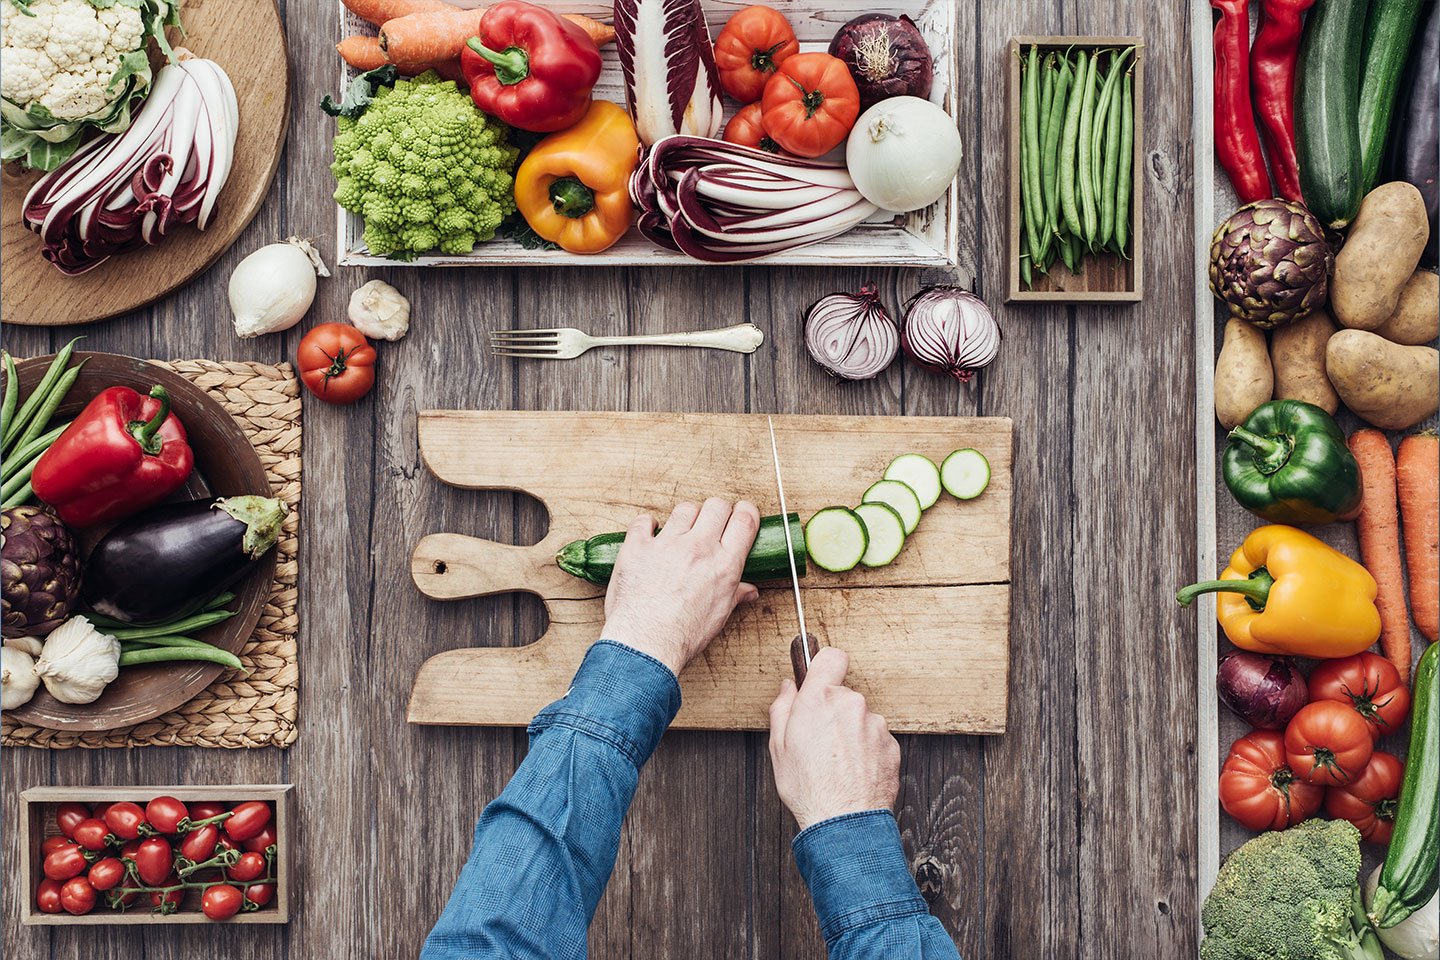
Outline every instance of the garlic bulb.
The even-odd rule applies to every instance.
[[[369,338],[395,341],[403,337],[409,330],[410,306],[408,300],[393,286],[381,280],[371,280],[353,292],[349,303],[348,318],[353,325]]]
[[[71,704],[87,704],[97,699],[107,684],[117,678],[120,644],[114,637],[100,632],[83,616],[75,616],[50,633],[45,640],[41,657],[35,666],[35,672],[44,682],[48,691],[59,701]]]
[[[11,644],[8,640],[0,651],[0,709],[13,710],[27,703],[32,698],[41,680],[36,673],[35,661],[29,653]]]
[[[250,254],[235,268],[228,285],[228,295],[238,337],[247,338],[285,330],[295,325],[308,311],[316,292],[316,275],[326,277],[330,275],[318,251],[308,241],[292,236],[284,241],[263,246]]]
[[[6,637],[3,641],[4,647],[15,649],[25,653],[34,658],[38,658],[42,654],[43,644],[40,638],[29,636],[22,636],[18,637]]]

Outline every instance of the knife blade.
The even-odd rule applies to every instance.
[[[808,635],[794,552],[794,546],[789,523],[789,513],[786,501],[776,439],[772,417],[767,416],[776,482],[786,544],[796,611],[801,633],[792,640],[790,652],[792,668],[797,687],[802,684],[807,673],[813,656],[818,649],[816,641]]]

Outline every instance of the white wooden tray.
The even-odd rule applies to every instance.
[[[945,196],[928,207],[909,214],[879,214],[839,237],[751,262],[773,265],[822,265],[951,266],[958,262],[958,205],[956,192],[962,182],[959,177]],[[824,51],[838,28],[857,15],[879,9],[912,17],[930,45],[935,71],[931,99],[955,116],[958,81],[956,3],[931,0],[901,0],[880,5],[862,0],[771,0],[770,5],[784,13],[795,29],[803,51]],[[410,266],[590,265],[599,266],[645,266],[708,265],[675,251],[657,247],[633,230],[602,254],[581,256],[557,250],[530,250],[502,237],[477,245],[472,253],[463,256],[435,255],[416,257]],[[363,243],[363,219],[338,207],[338,263],[343,266],[400,266],[402,262],[372,255]],[[603,49],[605,67],[593,95],[625,105],[624,84],[613,43]],[[534,0],[540,4],[567,13],[585,14],[608,23],[613,20],[612,4],[595,0]],[[712,40],[732,14],[750,4],[747,0],[702,0]],[[337,38],[376,30],[338,4]],[[343,90],[355,73],[337,55],[337,89]],[[477,7],[482,0],[456,0],[459,7]],[[733,114],[736,105],[726,97],[726,118]]]

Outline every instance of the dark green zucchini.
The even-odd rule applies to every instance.
[[[1421,0],[1379,0],[1371,5],[1365,36],[1364,66],[1359,95],[1359,132],[1362,174],[1362,196],[1377,185],[1394,108],[1411,45],[1421,13]]]
[[[557,564],[567,573],[601,586],[607,585],[626,533],[602,533],[585,540],[578,540],[565,545],[556,557]],[[790,574],[784,527],[780,515],[762,517],[754,544],[748,556],[741,578],[744,582],[756,583],[789,578]],[[797,575],[805,577],[807,556],[803,528],[797,513],[788,514]]]
[[[1347,225],[1357,212],[1364,192],[1363,188],[1358,117],[1364,34],[1368,0],[1317,0],[1307,16],[1299,59],[1296,101],[1296,136],[1300,183],[1306,206],[1327,227],[1334,229]]]

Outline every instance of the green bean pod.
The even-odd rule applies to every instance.
[[[1092,170],[1095,162],[1092,147],[1092,136],[1094,119],[1098,55],[1091,57],[1081,89],[1081,104],[1078,133],[1076,183],[1079,196],[1080,220],[1080,234],[1087,245],[1093,247],[1098,225]]]
[[[70,421],[66,421],[22,447],[18,447],[4,458],[3,464],[0,468],[0,480],[9,480],[21,466],[45,451],[69,425]]]
[[[119,640],[144,640],[154,636],[183,635],[209,627],[224,621],[234,616],[234,612],[226,610],[216,610],[196,614],[181,620],[170,623],[150,626],[137,626],[105,630],[108,634]]]
[[[1084,79],[1087,71],[1087,53],[1082,50],[1078,52],[1073,83],[1067,103],[1058,170],[1061,209],[1066,227],[1072,236],[1078,236],[1082,231],[1081,218],[1077,195],[1077,158],[1080,114],[1083,104]]]
[[[1131,73],[1127,72],[1122,82],[1120,121],[1121,125],[1116,190],[1115,232],[1114,236],[1117,252],[1123,257],[1129,258],[1128,247],[1130,239],[1132,175],[1133,169],[1134,137],[1133,95]]]
[[[63,374],[74,350],[74,346],[80,338],[76,338],[58,352],[36,388],[20,407],[19,411],[5,426],[0,444],[0,448],[7,450],[18,440],[36,414],[45,403],[52,389]]]
[[[173,661],[203,661],[217,663],[235,670],[244,670],[243,666],[235,655],[217,648],[204,649],[188,646],[159,646],[146,649],[137,649],[123,650],[119,658],[119,667],[126,667]]]
[[[1023,213],[1025,218],[1026,233],[1032,264],[1039,259],[1041,247],[1040,227],[1043,217],[1039,191],[1038,88],[1038,48],[1032,45],[1025,64],[1021,112],[1022,138],[1021,161]]]
[[[1068,59],[1062,57],[1054,84],[1054,89],[1042,152],[1042,190],[1046,214],[1045,219],[1047,228],[1052,236],[1057,235],[1061,226],[1060,201],[1058,190],[1059,149],[1064,123],[1066,96],[1070,88],[1072,71]]]
[[[0,408],[0,438],[6,433],[15,415],[18,404],[19,388],[19,377],[13,358],[8,351],[0,351],[3,361],[5,381],[3,404]]]
[[[4,497],[2,502],[0,502],[0,508],[8,508],[23,505],[29,502],[33,495],[33,489],[31,485],[27,480],[23,486],[12,495]]]
[[[1104,166],[1100,194],[1100,225],[1096,244],[1103,247],[1111,242],[1117,215],[1117,205],[1116,186],[1118,171],[1120,139],[1120,117],[1123,107],[1121,100],[1121,86],[1116,84],[1110,93],[1111,109],[1107,111],[1106,129],[1102,156]]]

